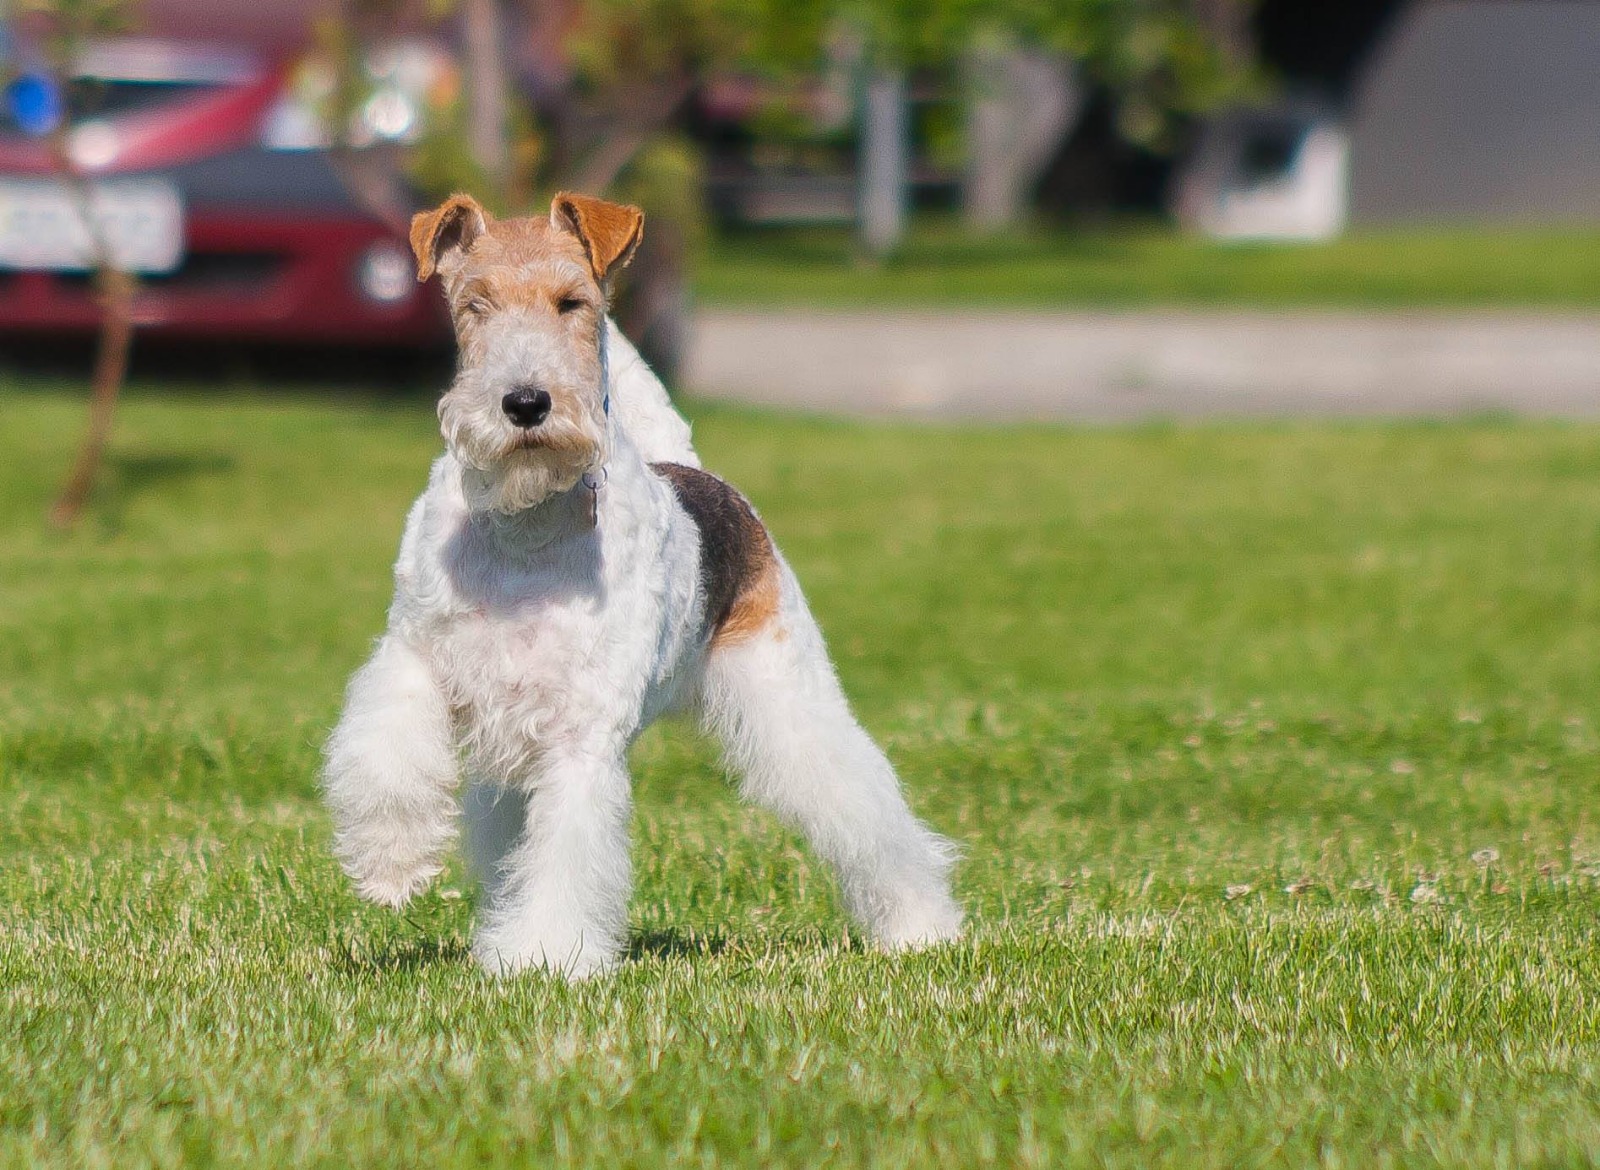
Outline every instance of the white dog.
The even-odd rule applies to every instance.
[[[903,947],[956,936],[963,916],[948,887],[954,850],[908,811],[890,763],[852,717],[798,584],[747,501],[698,466],[686,424],[605,314],[610,278],[628,261],[643,231],[640,211],[576,195],[557,196],[549,219],[494,220],[471,198],[458,195],[412,223],[420,280],[439,272],[456,323],[459,373],[438,407],[446,448],[405,525],[387,631],[349,686],[344,712],[327,746],[324,779],[338,858],[364,898],[399,907],[437,875],[455,830],[459,773],[472,777],[465,803],[469,842],[485,894],[473,951],[492,973],[539,965],[579,978],[613,964],[623,949],[630,884],[628,748],[646,725],[669,710],[692,708],[720,741],[745,795],[799,828],[837,873],[848,908],[882,946]]]

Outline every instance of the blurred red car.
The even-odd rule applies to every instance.
[[[105,248],[140,278],[134,313],[141,333],[168,337],[433,348],[448,342],[448,324],[435,291],[418,284],[406,239],[350,192],[328,150],[319,147],[288,92],[289,70],[240,52],[163,42],[131,41],[97,45],[83,56],[66,99],[68,153],[74,170],[87,177],[96,230],[93,245],[81,211],[82,193],[61,180],[47,140],[0,126],[0,334],[44,336],[91,332],[100,320],[86,268],[95,248]]]

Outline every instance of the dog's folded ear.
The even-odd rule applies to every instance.
[[[409,238],[416,259],[418,280],[425,281],[436,271],[442,257],[454,250],[466,250],[487,227],[487,215],[479,203],[469,195],[457,193],[451,196],[435,210],[416,214],[412,219]]]
[[[552,203],[551,219],[556,228],[572,232],[583,245],[596,281],[604,285],[612,274],[628,263],[642,238],[644,215],[638,207],[617,204],[582,195],[564,192],[556,195]]]

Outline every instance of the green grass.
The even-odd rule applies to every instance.
[[[704,455],[753,494],[807,585],[863,719],[887,744],[918,810],[967,849],[958,884],[972,912],[970,940],[915,957],[881,957],[852,938],[825,874],[790,835],[734,802],[705,748],[681,729],[652,733],[638,749],[633,959],[615,974],[574,989],[537,976],[493,984],[465,956],[473,899],[457,869],[401,918],[357,903],[331,861],[313,773],[344,682],[381,626],[398,526],[436,442],[428,403],[134,396],[121,419],[105,489],[77,535],[46,536],[39,519],[77,433],[77,400],[33,389],[0,402],[0,1164],[19,1166],[1006,1165],[1174,1166],[1571,1165],[1600,1163],[1600,427],[1503,423],[1082,430],[872,428],[717,412],[697,417]]]
[[[849,236],[843,229],[796,229],[741,233],[716,239],[694,275],[699,299],[712,305],[1113,307],[1154,305],[1329,308],[1526,306],[1600,308],[1600,232],[1589,230],[1402,231],[1358,233],[1328,244],[1222,244],[1152,227],[1097,228],[1014,234],[986,240],[969,237],[948,223],[919,223],[898,255],[878,268],[856,262]]]

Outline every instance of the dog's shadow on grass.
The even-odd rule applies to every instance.
[[[367,946],[348,939],[334,952],[333,965],[344,974],[385,974],[420,971],[438,965],[466,964],[471,958],[470,949],[460,940],[419,939],[383,945]],[[632,962],[644,959],[698,958],[722,954],[730,946],[727,937],[719,933],[707,934],[670,928],[633,934],[629,939],[624,961]]]
[[[369,974],[411,972],[420,971],[439,964],[456,965],[470,961],[470,950],[459,940],[420,939],[380,946],[365,947],[348,940],[335,952],[333,966],[344,974]]]
[[[720,955],[729,947],[729,939],[720,932],[706,933],[695,931],[686,931],[670,928],[637,932],[629,937],[625,958],[630,962],[645,959],[699,958]]]
[[[471,963],[470,948],[459,939],[417,939],[383,945],[367,946],[346,939],[334,952],[333,966],[345,974],[383,974],[421,971],[437,965],[454,965]],[[733,940],[721,933],[669,928],[636,932],[629,937],[624,953],[624,963],[648,960],[696,959],[720,956],[730,951]],[[819,933],[802,933],[784,940],[788,947],[804,950],[824,947],[831,939]],[[857,951],[865,949],[858,940],[852,939],[847,949]]]
[[[141,496],[158,492],[194,479],[231,474],[237,466],[233,456],[215,452],[148,452],[144,453],[107,453],[93,501],[96,516],[102,528],[110,535],[121,529],[130,505]]]

